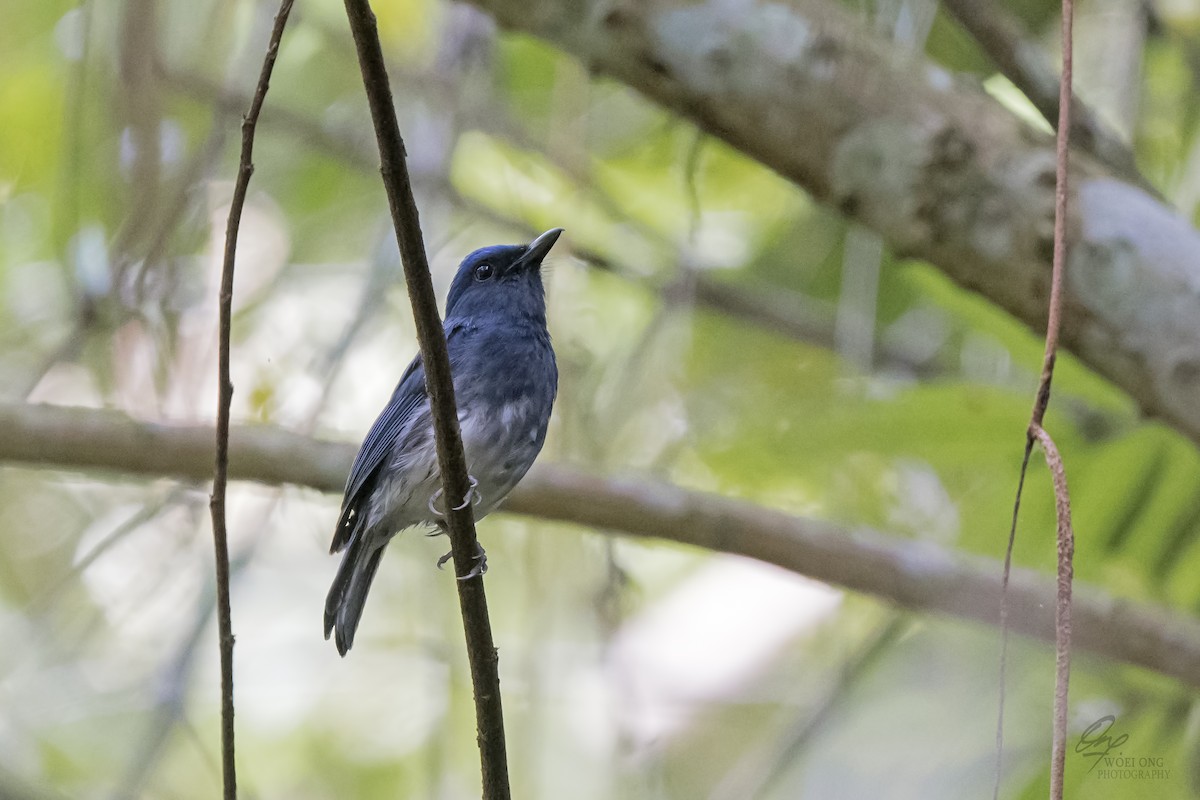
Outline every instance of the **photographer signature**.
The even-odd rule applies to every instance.
[[[1090,725],[1087,729],[1083,731],[1075,748],[1075,752],[1085,758],[1094,759],[1088,773],[1115,749],[1125,744],[1129,738],[1129,734],[1122,734],[1118,736],[1111,736],[1110,732],[1117,719],[1112,715],[1106,715]]]

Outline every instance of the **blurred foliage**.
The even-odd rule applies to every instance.
[[[865,258],[845,221],[759,165],[537,41],[498,33],[484,15],[436,0],[386,0],[376,3],[439,291],[468,250],[560,224],[569,232],[548,273],[551,319],[564,379],[545,458],[617,473],[642,473],[792,511],[1001,557],[1042,341],[924,263]],[[775,571],[672,546],[496,516],[484,522],[516,795],[523,798],[955,798],[984,796],[991,784],[998,644],[994,629],[899,613],[865,597],[832,595]],[[210,420],[214,403],[215,271],[236,161],[238,119],[252,88],[275,3],[252,0],[0,1],[0,374],[5,400],[118,407],[146,420]],[[0,785],[0,797],[213,797],[217,791],[217,685],[206,487],[4,466],[0,479]],[[443,547],[411,534],[391,547],[353,654],[343,662],[320,636],[321,605],[335,562],[325,555],[338,500],[306,490],[235,486],[231,498],[240,772],[247,797],[473,797],[478,782],[472,708],[453,587],[431,564]],[[370,124],[339,2],[300,2],[286,34],[262,123],[238,266],[234,416],[352,440],[362,435],[416,347],[375,162]],[[1126,397],[1066,356],[1060,358],[1049,425],[1067,462],[1078,534],[1076,577],[1123,597],[1200,612],[1200,464],[1194,444],[1139,416]],[[1094,720],[1113,713],[1128,756],[1160,762],[1169,779],[1102,778],[1069,751],[1070,797],[1176,799],[1200,795],[1200,717],[1193,692],[1150,674],[1080,655],[1072,682],[1072,741]],[[1193,218],[1200,191],[1197,145],[1200,4],[1155,2],[1131,74],[1137,118],[1124,121],[1145,174]],[[1016,641],[1010,659],[1006,798],[1045,796],[1053,657],[1046,647]],[[697,280],[829,309],[834,349],[698,300]],[[1028,114],[953,20],[913,0],[852,7],[894,19],[897,7],[931,14],[926,53]],[[1047,471],[1035,460],[1022,511],[1017,563],[1052,570],[1053,503]],[[1053,50],[1057,5],[1041,0],[1010,1],[1035,42]],[[1084,0],[1081,53],[1106,53],[1112,0]],[[570,246],[602,255],[604,269],[568,255]],[[866,338],[876,357],[863,360],[851,343]]]

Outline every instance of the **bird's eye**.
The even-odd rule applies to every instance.
[[[493,275],[494,271],[493,266],[487,263],[479,264],[475,269],[475,278],[480,281],[484,281],[490,279]]]

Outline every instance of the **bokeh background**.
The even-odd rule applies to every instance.
[[[523,241],[553,225],[567,228],[545,274],[562,385],[543,462],[658,480],[974,554],[1002,556],[1042,339],[925,263],[894,257],[885,243],[743,155],[536,39],[500,32],[483,12],[441,0],[380,0],[377,10],[439,295],[463,255],[480,245]],[[991,796],[999,637],[993,628],[912,612],[741,558],[496,513],[479,527],[491,561],[487,584],[501,660],[514,795],[523,798],[955,798]],[[142,421],[198,424],[214,419],[217,275],[240,133],[276,4],[255,0],[0,0],[0,390],[3,402],[118,409]],[[218,683],[207,484],[11,464],[0,469],[0,797],[202,798],[219,794]],[[410,533],[389,548],[352,655],[343,660],[321,636],[322,603],[337,562],[326,554],[340,498],[307,489],[235,483],[230,496],[240,785],[247,798],[473,797],[479,784],[473,710],[453,580],[432,566],[446,543]],[[259,133],[238,258],[234,327],[234,419],[352,443],[363,436],[416,347],[357,65],[340,3],[300,0],[286,32]],[[1200,600],[1200,464],[1194,443],[1140,416],[1128,397],[1063,354],[1049,423],[1068,465],[1079,541],[1076,577],[1118,596],[1197,613]],[[1144,174],[1190,219],[1200,198],[1197,122],[1200,118],[1200,6],[1193,0],[1082,0],[1078,30],[1080,93],[1132,143]],[[1071,742],[1096,718],[1115,714],[1126,754],[1157,758],[1172,774],[1162,781],[1099,779],[1070,751],[1068,796],[1186,798],[1200,795],[1200,718],[1195,691],[1169,678],[1080,654],[1072,680]],[[1053,652],[1015,636],[1009,661],[1006,797],[1043,797],[1047,785]],[[936,4],[920,0],[848,3],[874,29],[968,76],[1027,120],[1038,115]],[[1034,459],[1015,561],[1048,573],[1054,569],[1053,502],[1047,469]],[[1053,56],[1058,7],[1042,0],[1008,1],[1033,41]]]

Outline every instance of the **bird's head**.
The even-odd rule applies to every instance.
[[[492,246],[479,249],[467,256],[460,265],[449,291],[447,302],[446,317],[470,317],[498,313],[524,316],[545,317],[545,298],[540,269],[543,260],[564,230],[556,227],[540,235],[528,245]]]

